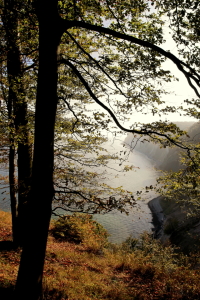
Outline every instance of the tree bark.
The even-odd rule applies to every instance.
[[[57,51],[61,36],[60,23],[57,10],[57,0],[41,0],[37,2],[37,12],[39,23],[39,67],[36,104],[35,125],[35,131],[34,150],[32,174],[31,197],[28,204],[27,225],[27,234],[22,253],[16,286],[16,298],[22,300],[34,300],[39,299],[41,293],[44,262],[45,256],[49,225],[51,214],[51,206],[54,192],[53,187],[54,146],[54,131],[57,103]]]

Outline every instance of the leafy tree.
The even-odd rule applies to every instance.
[[[2,90],[7,107],[8,115],[8,126],[10,147],[9,154],[9,171],[10,193],[13,231],[13,240],[16,245],[23,242],[23,229],[25,225],[23,221],[23,216],[25,213],[25,204],[27,201],[30,188],[31,164],[31,149],[28,124],[27,109],[27,93],[25,92],[26,84],[24,76],[26,71],[22,56],[20,37],[21,33],[18,25],[20,12],[18,10],[21,6],[19,1],[5,1],[2,11],[2,18],[4,33],[4,45],[3,43],[4,52],[2,58],[2,78],[5,73],[4,69],[6,66],[7,79],[2,82]],[[18,173],[18,213],[17,210],[17,205],[15,175],[15,151],[17,151]],[[4,66],[4,58],[7,64],[8,65]]]
[[[200,3],[197,1],[183,0],[185,1],[156,1],[156,7],[161,16],[165,15],[166,22],[168,22],[171,33],[171,36],[177,46],[177,51],[180,58],[183,59],[186,64],[190,66],[190,71],[183,70],[189,84],[193,89],[197,97],[196,99],[184,99],[184,102],[189,105],[193,103],[193,107],[184,108],[184,114],[199,119],[199,100],[200,96],[199,91],[199,56],[200,51],[199,44],[200,39],[199,22]],[[198,214],[199,208],[199,129],[199,122],[192,126],[188,133],[189,137],[185,140],[193,151],[190,152],[190,158],[184,153],[182,153],[181,160],[184,169],[177,172],[173,172],[167,173],[158,179],[159,184],[161,184],[158,190],[166,197],[174,200],[178,202],[183,206],[187,205],[188,209],[190,208],[192,214]],[[197,77],[192,75],[197,74]]]
[[[74,211],[94,213],[109,211],[113,209],[118,209],[125,212],[125,205],[133,206],[135,202],[133,195],[129,192],[125,191],[121,188],[112,188],[109,184],[105,184],[105,177],[108,177],[113,170],[107,166],[108,162],[113,160],[115,161],[119,160],[119,156],[108,152],[103,145],[107,140],[100,131],[103,125],[99,120],[101,115],[94,112],[97,118],[99,117],[96,122],[92,120],[91,114],[85,115],[89,109],[86,106],[83,113],[83,105],[90,107],[89,98],[87,94],[81,95],[85,92],[74,77],[73,82],[69,83],[69,79],[61,69],[62,81],[58,86],[63,94],[63,89],[67,90],[70,86],[71,94],[70,93],[71,100],[60,96],[58,106],[55,130],[55,149],[54,153],[55,157],[54,170],[54,192],[53,213],[57,215],[57,209],[63,209],[67,211]],[[82,105],[77,107],[77,98],[81,96]],[[69,110],[66,114],[66,104]],[[127,166],[126,169],[120,171],[129,171]]]
[[[114,123],[119,129],[136,134],[147,135],[168,145],[174,144],[189,151],[189,147],[183,144],[179,139],[181,132],[175,125],[161,122],[155,122],[151,124],[133,124],[132,128],[127,128],[124,124],[132,110],[143,111],[147,108],[154,114],[159,113],[159,105],[163,104],[159,97],[165,92],[162,84],[173,79],[171,73],[162,68],[162,64],[166,59],[170,59],[186,77],[190,85],[196,93],[199,86],[198,69],[194,68],[186,59],[181,60],[171,53],[164,50],[158,46],[163,43],[162,21],[159,15],[152,12],[149,6],[150,2],[141,0],[135,1],[102,1],[94,0],[75,1],[39,0],[24,2],[23,8],[19,6],[18,10],[25,20],[34,20],[35,35],[39,40],[38,59],[37,88],[35,114],[35,130],[30,195],[25,216],[26,230],[26,238],[24,242],[16,288],[16,294],[19,299],[38,299],[42,288],[42,276],[49,225],[55,188],[53,183],[54,167],[54,140],[58,99],[66,104],[65,108],[72,113],[75,119],[73,129],[78,130],[79,115],[77,115],[77,109],[81,108],[81,115],[86,108],[85,95],[97,103],[106,112],[93,112],[94,123],[99,123],[104,130]],[[89,134],[93,128],[88,121],[81,119],[83,129]],[[77,86],[63,85],[67,78],[72,83],[77,82]],[[30,53],[34,50],[32,44],[25,42],[24,46],[30,49]],[[83,92],[79,92],[79,87],[84,88]],[[4,9],[7,2],[10,6],[9,1],[4,1]],[[170,111],[168,105],[164,111]],[[26,21],[23,27],[27,26]]]
[[[179,204],[184,207],[187,207],[188,214],[193,214],[199,215],[199,184],[200,186],[199,177],[199,153],[195,152],[194,156],[192,156],[192,160],[185,155],[182,158],[181,162],[185,168],[180,170],[177,172],[169,172],[165,173],[162,177],[158,178],[159,187],[158,190],[162,195],[169,199],[171,199]]]
[[[192,108],[185,109],[185,114],[199,119],[199,101],[200,95],[198,90],[199,84],[199,76],[193,76],[195,73],[198,74],[200,65],[199,64],[199,50],[200,52],[199,44],[200,38],[199,23],[199,19],[200,5],[199,1],[183,0],[185,1],[156,1],[156,6],[161,15],[165,15],[165,17],[169,23],[169,27],[171,30],[171,35],[177,46],[177,50],[179,55],[191,69],[187,71],[191,73],[190,76],[186,70],[183,71],[188,81],[188,83],[193,89],[198,99],[193,99],[191,100],[187,99],[183,100],[188,104],[192,104],[195,106]]]
[[[199,145],[200,126],[199,121],[189,128],[188,134],[189,134],[187,142],[194,150],[190,152],[190,157],[185,153],[181,153],[181,162],[184,168],[176,172],[165,172],[158,180],[158,192],[168,199],[171,199],[175,202],[179,203],[183,207],[187,207],[187,214],[198,218],[199,214],[199,208],[200,204],[199,202],[199,198],[200,174],[200,166]]]
[[[13,235],[15,244],[22,243],[22,237],[25,226],[23,219],[25,213],[26,204],[28,200],[29,190],[28,180],[30,179],[31,168],[30,143],[29,131],[30,127],[30,114],[27,108],[28,104],[30,109],[30,101],[34,88],[33,75],[37,68],[38,60],[34,50],[29,50],[30,45],[37,47],[37,42],[33,39],[34,34],[30,32],[30,35],[24,27],[28,24],[35,21],[34,19],[28,20],[25,15],[21,15],[17,9],[23,9],[23,5],[21,1],[12,1],[5,5],[2,16],[4,32],[3,41],[5,41],[5,48],[2,57],[6,55],[5,62],[7,60],[9,66],[2,65],[2,93],[8,109],[8,121],[10,136],[10,153],[9,160],[11,207],[12,207],[13,227]],[[95,125],[81,112],[76,116],[67,99],[66,88],[75,89],[75,85],[78,85],[77,81],[69,83],[69,79],[61,69],[59,87],[59,99],[63,101],[59,106],[56,129],[56,157],[57,167],[54,168],[55,173],[54,177],[55,187],[57,187],[55,201],[62,204],[62,209],[85,211],[85,203],[87,203],[87,211],[94,212],[105,210],[110,210],[117,207],[122,211],[125,202],[130,202],[131,198],[124,195],[122,199],[118,199],[117,203],[113,194],[115,190],[102,184],[101,191],[96,189],[100,174],[83,170],[74,165],[73,161],[78,161],[80,165],[88,166],[92,164],[98,166],[105,163],[108,159],[116,159],[116,157],[105,155],[98,156],[96,159],[92,158],[82,161],[85,156],[84,152],[92,152],[91,149],[96,148],[95,152],[104,150],[99,145],[106,139],[101,137],[99,132],[95,135],[91,136],[91,127]],[[19,202],[18,209],[18,215],[16,209],[16,186],[14,173],[15,167],[15,147],[18,153],[18,187],[17,189]],[[81,98],[85,103],[89,103],[88,96],[84,95],[80,86],[77,91],[73,91],[73,97],[77,99],[77,95],[82,93]],[[67,109],[62,105],[66,105],[75,117],[75,121],[71,119],[63,117],[63,111]],[[68,147],[60,145],[63,140],[63,134],[71,136],[65,142]],[[68,158],[69,166],[65,165],[64,167],[59,166],[63,161],[65,155]],[[110,198],[109,205],[105,193],[110,194],[112,189],[112,201]],[[90,132],[90,137],[81,133],[84,130]],[[104,201],[99,199],[100,193],[104,193]],[[92,186],[86,190],[83,186],[87,183]],[[78,177],[81,178],[81,185],[77,188]],[[81,130],[79,126],[87,123],[88,130],[86,126]],[[125,194],[123,190],[118,189],[117,194]],[[76,141],[74,135],[78,136],[82,141]],[[76,186],[74,191],[73,186],[76,177]],[[69,173],[66,180],[66,168]],[[96,123],[95,128],[98,130],[99,125]],[[30,60],[35,61],[30,66]],[[73,154],[68,154],[73,148]],[[15,65],[19,67],[15,71]],[[21,162],[25,163],[25,169]],[[71,182],[69,183],[66,188],[66,182]],[[57,204],[54,209],[58,208]],[[62,156],[62,160],[58,158]],[[29,73],[27,77],[27,70]],[[78,197],[82,199],[77,200]]]

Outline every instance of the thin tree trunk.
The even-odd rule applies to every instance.
[[[27,106],[23,84],[23,73],[19,47],[18,34],[18,16],[14,9],[18,1],[12,0],[8,0],[4,2],[4,13],[2,17],[4,28],[5,28],[7,49],[7,69],[9,86],[8,105],[10,124],[10,144],[11,142],[9,159],[10,175],[10,187],[11,209],[13,224],[12,226],[14,231],[13,234],[16,244],[22,244],[24,239],[24,230],[25,226],[24,219],[26,205],[25,205],[28,200],[30,187],[31,165],[31,154],[29,142],[29,135],[27,125],[28,122],[27,117]],[[16,211],[16,196],[14,178],[14,160],[15,152],[13,148],[15,143],[17,144],[18,160],[18,215]]]
[[[10,146],[9,155],[9,176],[10,194],[10,203],[11,207],[12,225],[12,236],[14,245],[18,246],[18,242],[17,223],[17,201],[16,197],[15,178],[15,152],[14,145],[11,144]],[[11,139],[10,142],[11,143],[12,143]]]
[[[31,200],[28,204],[27,225],[27,238],[23,247],[16,287],[16,298],[22,300],[35,300],[39,299],[41,293],[44,262],[45,256],[49,225],[51,214],[51,206],[53,198],[53,177],[54,155],[54,131],[57,103],[57,52],[61,34],[59,29],[60,25],[57,9],[57,0],[51,0],[49,1],[41,0],[37,2],[37,11],[39,22],[39,68],[37,92],[35,123],[35,135],[31,193]]]
[[[9,150],[9,179],[10,199],[11,212],[12,220],[12,234],[13,242],[17,247],[18,243],[18,239],[17,220],[17,203],[16,192],[15,171],[15,153],[14,132],[13,109],[13,102],[12,91],[9,87],[8,99],[7,104],[8,115],[9,125],[9,132],[10,130],[9,137],[9,141],[10,145]]]
[[[18,226],[18,243],[23,246],[24,241],[26,238],[26,231],[23,230],[26,226],[27,203],[28,203],[30,195],[30,191],[31,169],[31,146],[29,142],[29,136],[27,126],[27,104],[24,102],[20,108],[17,115],[21,118],[16,125],[16,130],[21,127],[23,128],[23,140],[20,142],[18,142],[18,222],[17,220]]]

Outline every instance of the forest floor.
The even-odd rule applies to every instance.
[[[116,300],[128,300],[139,299],[143,300],[166,299],[200,299],[200,272],[198,265],[200,259],[198,254],[189,256],[185,256],[169,245],[162,246],[158,241],[154,240],[145,233],[137,244],[135,240],[130,239],[125,243],[118,245],[108,244],[104,247],[98,250],[83,243],[78,244],[65,241],[58,241],[50,233],[48,243],[44,273],[44,284],[43,299],[46,300],[105,300],[109,299]],[[0,300],[11,300],[17,275],[20,258],[20,249],[16,250],[12,249],[11,235],[11,214],[0,211]]]

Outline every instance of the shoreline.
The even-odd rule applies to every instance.
[[[153,237],[158,240],[163,244],[169,243],[173,246],[177,247],[180,251],[188,255],[195,252],[200,251],[200,220],[199,216],[193,216],[187,217],[186,211],[181,209],[181,207],[177,203],[168,200],[168,203],[162,208],[161,204],[166,197],[159,196],[147,202],[150,210],[151,210],[152,216],[152,223],[154,227],[153,232]]]
[[[154,227],[153,230],[152,228],[154,238],[158,239],[162,237],[163,233],[163,226],[165,218],[165,215],[162,208],[160,204],[160,200],[163,199],[163,196],[159,196],[155,198],[154,198],[148,202],[148,206],[152,214],[152,223]]]

